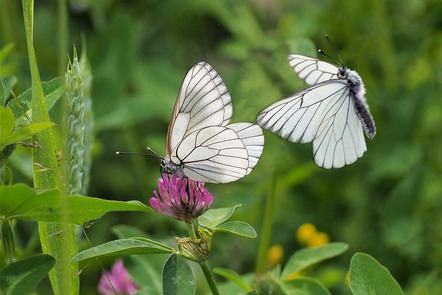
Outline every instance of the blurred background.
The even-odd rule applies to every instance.
[[[260,0],[252,1],[162,0],[102,1],[85,0],[67,1],[68,33],[64,40],[59,34],[60,16],[58,1],[40,0],[35,3],[34,43],[42,81],[63,75],[67,65],[59,65],[60,49],[72,57],[74,44],[80,54],[86,49],[94,77],[92,93],[96,138],[89,196],[115,200],[139,200],[147,205],[160,176],[159,159],[152,157],[134,157],[116,156],[115,151],[145,152],[148,146],[164,156],[168,123],[181,82],[189,68],[196,62],[207,61],[217,70],[226,83],[233,100],[233,122],[247,121],[254,122],[259,111],[270,104],[307,86],[288,65],[287,54],[294,53],[316,56],[318,48],[335,57],[324,36],[328,34],[345,65],[359,73],[366,85],[366,97],[377,128],[375,139],[367,141],[368,151],[355,163],[342,169],[324,170],[313,165],[311,144],[293,144],[265,131],[266,145],[261,160],[252,174],[235,183],[207,186],[214,197],[214,208],[242,205],[232,219],[246,221],[256,228],[259,236],[266,197],[271,190],[271,178],[275,180],[276,203],[271,245],[280,245],[284,252],[281,263],[285,263],[293,252],[303,247],[297,240],[296,233],[301,224],[312,223],[332,240],[348,243],[350,247],[345,254],[313,269],[309,275],[319,278],[336,294],[351,294],[343,281],[354,252],[367,252],[389,269],[407,294],[436,294],[442,287],[440,276],[442,257],[442,94],[442,3],[438,0],[408,0],[318,1]],[[0,0],[0,49],[9,44],[15,46],[0,66],[1,77],[16,76],[19,81],[13,89],[17,95],[30,87],[30,76],[20,1]],[[157,214],[111,213],[102,218],[87,231],[94,246],[116,238],[111,228],[118,224],[135,226],[155,239],[172,239],[186,233],[179,223]],[[252,240],[220,235],[214,238],[210,266],[230,268],[240,273],[254,272],[259,239]],[[19,148],[10,160],[16,182],[24,181],[32,185],[32,168],[29,149]],[[89,265],[81,275],[82,294],[95,294],[101,270],[98,265]],[[18,227],[23,245],[36,230],[36,223],[20,223]],[[90,247],[86,242],[80,242],[80,250]],[[49,283],[45,280],[39,288],[45,291]],[[59,109],[55,108],[50,115],[55,119]],[[103,262],[108,269],[112,260]]]

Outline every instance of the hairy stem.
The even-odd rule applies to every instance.
[[[201,261],[203,262],[199,262],[199,264],[203,272],[209,286],[213,295],[218,295],[220,294],[215,281],[210,270],[209,269],[207,262],[208,261]]]
[[[189,235],[192,240],[196,240],[196,234],[194,228],[193,223],[189,224],[190,223],[186,223],[188,228]]]

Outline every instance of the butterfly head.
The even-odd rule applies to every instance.
[[[349,71],[346,67],[343,66],[339,68],[338,73],[338,78],[342,79],[346,79],[348,77]]]
[[[167,158],[162,158],[161,161],[160,166],[160,170],[162,173],[173,174],[178,176],[182,178],[187,176],[184,174],[183,167],[184,169],[183,164],[177,164]]]
[[[167,173],[166,164],[166,159],[164,158],[162,158],[160,164],[160,171],[163,173]]]

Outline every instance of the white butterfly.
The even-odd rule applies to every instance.
[[[205,62],[199,62],[190,69],[184,79],[177,98],[168,128],[166,143],[166,157],[161,160],[161,171],[199,181],[217,183],[226,183],[235,181],[251,173],[262,154],[264,145],[264,137],[261,127],[250,123],[240,123],[228,124],[232,116],[232,104],[230,95],[224,82],[212,66]]]
[[[362,156],[367,149],[362,130],[362,126],[368,138],[372,139],[376,133],[375,125],[364,96],[365,90],[362,80],[356,72],[343,67],[338,67],[318,59],[297,54],[291,54],[288,58],[290,64],[300,78],[311,86],[293,95],[279,101],[262,110],[256,119],[260,126],[290,141],[300,143],[313,142],[313,155],[315,163],[319,166],[325,168],[339,168],[352,163]]]

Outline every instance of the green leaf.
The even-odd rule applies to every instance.
[[[169,253],[174,251],[174,249],[157,241],[152,240],[148,238],[142,237],[134,237],[130,238],[133,239],[149,243],[156,245],[160,247],[165,248],[170,251],[167,252]]]
[[[0,288],[5,294],[12,295],[27,294],[31,293],[41,279],[46,276],[55,264],[55,260],[51,255],[42,254],[18,261],[12,263],[0,270]]]
[[[52,108],[61,96],[64,95],[65,91],[65,78],[64,76],[62,77],[58,77],[46,82],[42,82],[42,86],[45,98],[46,105],[48,110],[51,110]]]
[[[0,150],[1,150],[7,145],[8,139],[13,130],[14,130],[15,122],[13,114],[10,108],[7,108],[0,106]]]
[[[23,140],[55,124],[51,122],[44,122],[31,124],[21,128],[14,131],[15,123],[14,116],[12,110],[8,107],[0,107],[0,150],[3,150],[4,147],[10,144],[16,143],[18,141]]]
[[[24,114],[32,120],[32,110],[31,106],[32,92],[32,88],[27,90],[17,97],[17,99],[20,104],[21,108],[18,105],[16,101],[11,102],[9,105],[13,111],[15,117],[17,122],[23,124],[29,124]],[[64,77],[58,77],[49,81],[41,83],[45,99],[47,109],[50,110],[55,104],[58,100],[65,92]]]
[[[37,192],[24,184],[15,184],[17,185],[5,186],[0,187],[0,215],[2,215],[6,218],[18,218],[38,221],[40,217],[52,214],[55,210],[55,208],[60,207],[61,201],[61,191],[56,189]]]
[[[162,284],[161,271],[165,262],[170,254],[170,251],[166,254],[146,255],[136,255],[126,256],[124,259],[124,264],[132,278],[140,288],[136,293],[140,295],[162,295]],[[119,239],[124,239],[132,237],[146,237],[146,233],[138,228],[127,225],[117,225],[112,228],[112,232],[116,234]],[[133,238],[142,241],[144,240],[141,238]]]
[[[239,274],[229,269],[217,267],[213,269],[213,272],[233,282],[238,285],[242,288],[248,292],[253,290],[252,289]]]
[[[0,187],[0,215],[10,218],[16,218],[36,221],[57,222],[57,223],[66,222],[72,224],[82,225],[86,222],[97,219],[108,212],[115,211],[135,211],[152,212],[151,208],[137,201],[131,201],[127,202],[106,200],[97,198],[78,196],[69,196],[65,197],[66,205],[67,208],[61,208],[61,191],[57,189],[47,190],[38,192],[23,184],[17,184],[10,186],[4,186]]]
[[[241,221],[230,221],[232,222],[227,222],[220,225],[214,228],[214,232],[226,232],[245,237],[250,238],[256,238],[257,234],[255,230],[252,226],[245,222]]]
[[[281,284],[281,288],[285,294],[296,295],[329,295],[331,294],[326,288],[323,284],[316,280],[309,278],[299,278],[289,281],[283,281]]]
[[[146,239],[137,239],[132,238],[128,239],[122,239],[111,241],[106,243],[87,250],[81,252],[72,258],[71,262],[75,262],[98,258],[102,257],[115,256],[120,256],[138,254],[155,254],[172,253],[175,251],[170,247],[162,244],[158,242]]]
[[[335,242],[322,246],[313,248],[303,249],[298,251],[291,256],[284,269],[281,276],[283,280],[293,273],[298,272],[307,267],[326,259],[328,259],[338,255],[344,252],[348,249],[348,245],[343,243]]]
[[[192,295],[196,293],[196,283],[194,274],[192,270],[186,261],[182,258],[175,254],[172,254],[166,262],[163,269],[163,295]]]
[[[236,205],[236,206],[229,208],[225,208],[211,209],[206,212],[201,216],[198,219],[198,221],[199,225],[207,228],[212,229],[216,227],[220,224],[229,219],[237,208],[241,206],[242,205]]]
[[[10,90],[15,86],[17,82],[17,78],[14,76],[10,76],[8,77],[4,77],[1,79],[3,83],[4,89],[4,99],[7,100],[8,100],[11,95]],[[2,106],[4,106],[4,102],[3,100]],[[10,104],[7,105],[10,106]]]
[[[56,125],[52,122],[39,122],[41,123],[36,123],[30,124],[15,131],[6,139],[6,142],[3,142],[4,145],[0,146],[0,149],[9,144],[16,143],[16,142],[24,140],[30,137],[30,136],[40,132],[54,125]]]
[[[350,268],[350,288],[353,294],[358,295],[402,295],[404,294],[399,285],[388,270],[372,257],[370,255],[362,253],[356,253],[352,258]]]
[[[60,209],[53,213],[52,216],[48,216],[45,221],[54,222],[61,222],[65,219],[68,223],[80,225],[86,222],[100,218],[103,215],[108,212],[117,211],[133,211],[152,212],[152,209],[138,201],[127,201],[129,202],[106,200],[98,198],[74,195],[66,197],[67,209],[67,213]],[[63,217],[63,214],[67,214],[67,217]]]
[[[251,291],[246,294],[248,295],[259,295],[258,291],[256,290],[251,290]]]

